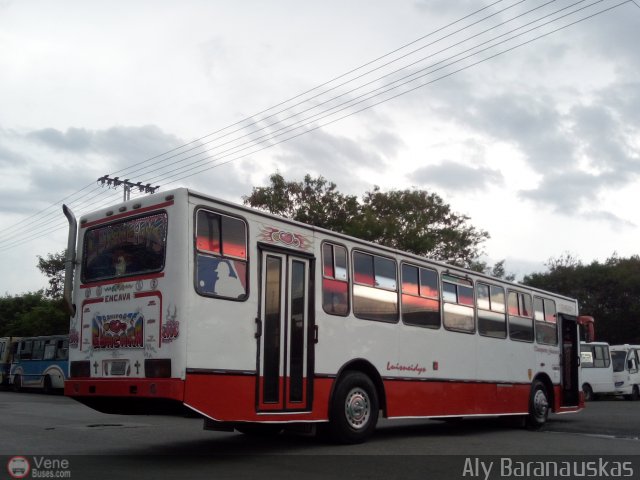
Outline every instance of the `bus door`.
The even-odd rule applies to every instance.
[[[569,315],[561,314],[559,316],[561,324],[562,340],[562,400],[561,407],[578,406],[580,389],[579,380],[579,339],[577,318]]]
[[[261,258],[260,275],[261,295],[258,321],[258,408],[262,411],[298,411],[311,409],[311,360],[313,347],[312,320],[310,316],[311,296],[311,259],[291,254],[269,251],[262,251]]]

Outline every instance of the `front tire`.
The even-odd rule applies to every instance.
[[[595,398],[593,391],[590,385],[585,383],[582,387],[582,388],[584,395],[584,400],[587,401],[593,401]]]
[[[547,420],[549,412],[549,398],[547,390],[544,384],[540,380],[535,380],[532,384],[529,402],[529,413],[526,422],[528,428],[536,430],[543,427]]]
[[[340,380],[335,390],[329,411],[329,434],[334,441],[345,444],[355,444],[364,442],[372,435],[376,427],[379,413],[379,404],[375,386],[369,377],[361,372],[349,371]]]
[[[632,391],[632,393],[624,396],[626,400],[636,401],[640,399],[640,391],[638,385],[634,385]]]

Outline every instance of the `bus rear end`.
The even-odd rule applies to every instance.
[[[140,413],[179,413],[183,411],[185,346],[180,329],[180,301],[182,294],[178,286],[185,284],[186,264],[183,258],[176,258],[187,229],[186,214],[179,209],[187,203],[179,201],[186,192],[179,190],[173,192],[153,195],[129,201],[117,206],[82,217],[75,239],[75,226],[70,212],[65,211],[71,222],[69,252],[75,247],[75,256],[69,253],[67,261],[73,274],[73,287],[70,273],[66,274],[67,299],[71,313],[69,351],[69,379],[65,384],[65,394],[97,410],[107,413],[135,414]]]

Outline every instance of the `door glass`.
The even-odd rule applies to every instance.
[[[293,261],[291,275],[291,307],[290,330],[290,346],[291,350],[290,359],[290,396],[289,400],[292,402],[301,402],[303,398],[304,359],[305,331],[305,319],[306,315],[305,304],[305,293],[306,289],[305,274],[305,263],[298,261]]]
[[[282,263],[280,258],[268,256],[266,262],[264,333],[264,378],[263,401],[267,403],[279,401],[280,379],[280,329],[282,308],[281,303],[281,293]]]

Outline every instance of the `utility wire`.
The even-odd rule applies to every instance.
[[[195,167],[191,169],[193,171],[187,171],[185,175],[178,177],[176,175],[170,176],[165,178],[173,180],[169,183],[174,183],[180,180],[191,177],[198,174],[216,167],[226,164],[230,162],[247,156],[253,154],[270,147],[280,144],[284,142],[300,136],[311,131],[316,130],[323,127],[341,120],[348,117],[356,114],[390,100],[415,90],[431,84],[442,79],[450,76],[461,71],[472,67],[489,60],[503,54],[530,43],[541,38],[581,22],[587,19],[592,18],[605,12],[613,9],[630,2],[635,4],[635,1],[631,0],[627,0],[616,5],[598,12],[566,25],[529,40],[520,44],[502,51],[491,56],[483,59],[454,71],[446,74],[433,80],[426,83],[421,84],[406,91],[401,92],[392,96],[392,97],[384,99],[370,105],[368,105],[354,112],[352,112],[339,118],[328,121],[322,125],[318,125],[305,131],[288,137],[284,139],[277,142],[271,144],[267,146],[238,157],[233,158],[224,162],[206,166],[205,168],[201,168],[197,170],[194,170]],[[389,91],[398,88],[398,86],[389,88],[389,89],[380,93],[374,95],[370,97],[365,100],[360,101],[356,103],[351,103],[347,108],[352,107],[364,101],[369,100]],[[511,37],[513,38],[498,43],[492,46],[475,53],[473,55],[480,53],[484,51],[488,50],[488,48],[493,48],[508,41],[516,37]],[[285,132],[283,133],[272,137],[268,139],[258,143],[258,144],[263,143],[270,140],[281,136],[289,132]],[[580,10],[587,8],[605,0],[600,0],[599,2],[595,2],[592,4],[570,13],[573,14]],[[9,247],[14,245],[12,242],[11,244],[0,247],[0,251],[2,251]],[[503,36],[507,34],[504,34],[499,36],[492,39],[487,42],[483,42],[481,45],[485,44]],[[569,14],[560,17],[553,20],[554,21],[547,22],[547,24],[554,22],[569,15]],[[508,34],[516,30],[523,28],[523,26],[521,26],[516,29],[511,31],[506,33]],[[560,11],[559,11],[558,11],[541,18],[545,18],[550,15],[554,15]],[[528,25],[540,21],[541,19],[536,20],[526,25]],[[329,115],[325,115],[325,117],[321,117],[321,119],[334,114],[338,112],[334,112]],[[477,46],[470,48],[465,51],[465,52],[473,49],[479,47]],[[402,85],[415,81],[417,79],[413,79],[408,82],[406,82]],[[366,95],[370,94],[375,91],[380,89],[369,91]],[[460,60],[447,65],[449,66],[460,61]],[[412,74],[402,78],[406,78],[416,74]],[[528,33],[534,29],[532,29],[523,33]],[[472,55],[468,55],[465,59],[471,57]],[[454,57],[459,55],[463,52],[454,55]],[[390,85],[399,81],[399,80],[394,81]],[[291,130],[297,129],[301,127],[296,127]],[[47,235],[46,231],[42,236]],[[484,33],[492,29],[489,29],[482,33]],[[424,77],[426,74],[419,77],[418,78]],[[564,8],[560,10],[564,10],[569,7]],[[62,227],[66,224],[63,222]],[[313,121],[317,121],[319,119],[315,118],[317,119]],[[373,83],[372,81],[367,84]],[[275,132],[273,132],[269,135],[271,135]],[[541,26],[535,27],[540,28]],[[522,34],[516,35],[521,36]],[[461,41],[457,44],[462,43]],[[275,125],[273,124],[268,127]],[[576,3],[581,3],[580,1]],[[35,238],[40,238],[36,236]],[[430,74],[434,72],[430,72]],[[334,109],[337,107],[333,107]],[[238,152],[236,151],[234,154]],[[16,242],[20,242],[19,240]]]
[[[240,132],[250,127],[257,126],[262,122],[313,100],[374,72],[379,70],[430,46],[496,16],[525,2],[527,0],[520,0],[515,3],[448,34],[385,63],[369,70],[312,96],[304,99],[290,106],[281,109],[257,120],[254,119],[277,108],[325,87],[383,59],[408,47],[484,10],[488,7],[479,10],[459,20],[428,34],[376,59],[305,92],[289,99],[259,113],[246,118],[230,126],[212,133],[199,139],[200,140],[211,137],[228,129],[242,124],[246,122],[251,122],[232,131],[219,135],[205,142],[197,141],[198,144],[184,151],[168,156],[149,167],[143,167],[126,174],[139,176],[139,172],[144,172],[148,168],[156,168],[161,164],[168,162],[175,158],[233,134]],[[136,165],[148,164],[147,160]],[[157,159],[165,154],[160,155],[153,158]],[[242,136],[247,136],[256,131],[246,134]],[[285,120],[278,120],[277,124]],[[264,130],[265,126],[257,131]],[[123,173],[119,171],[112,174]],[[175,150],[166,153],[174,153]],[[552,0],[546,4],[557,0]]]
[[[200,142],[205,139],[246,122],[252,122],[253,119],[298,99],[310,93],[314,92],[373,64],[405,49],[417,43],[480,13],[504,1],[505,0],[498,0],[492,3],[448,24],[376,58],[365,63],[347,72],[337,76],[319,85],[261,111],[253,114],[233,124],[203,136],[192,141],[161,154],[155,156],[126,168],[113,173],[113,175],[123,173],[134,167],[150,162],[168,154],[190,145]],[[527,0],[520,0],[516,4],[522,3]],[[504,9],[496,13],[501,13]],[[299,103],[293,106],[301,104]]]
[[[318,125],[306,131],[297,134],[241,156],[216,164],[205,167],[177,178],[169,183],[170,184],[188,178],[248,156],[271,147],[285,142],[344,119],[406,94],[473,67],[504,54],[531,43],[541,38],[545,37],[576,24],[589,19],[616,8],[634,0],[626,0],[618,4],[549,32],[497,53],[479,61],[465,66],[428,82],[414,87],[407,91],[399,93],[393,96],[362,108],[356,111],[320,125]]]
[[[132,168],[158,159],[171,153],[210,137],[218,133],[251,120],[255,117],[261,115],[309,94],[348,76],[396,53],[406,49],[419,42],[466,20],[504,1],[498,0],[465,16],[412,41],[394,50],[376,58],[326,82],[269,108],[255,114],[230,126],[204,136],[178,147],[134,165],[118,171],[112,175],[128,171]],[[38,222],[40,216],[80,193],[91,185],[91,183],[79,191],[72,194],[27,218],[28,222],[21,221],[5,229],[0,238],[0,242],[7,240],[7,235],[14,236],[16,230],[21,231],[27,230],[32,225]],[[509,9],[525,1],[521,0],[513,4],[463,28],[467,28]],[[270,116],[274,116],[288,109],[284,109]],[[156,162],[152,167],[156,170],[158,166]],[[187,150],[189,151],[201,147],[197,146]],[[302,101],[290,108],[306,102]],[[168,159],[175,158],[175,154]],[[326,93],[322,92],[316,96]]]
[[[295,104],[290,107],[278,111],[268,116],[255,121],[247,126],[231,131],[183,152],[176,154],[164,159],[152,167],[157,171],[159,165],[194,150],[203,148],[204,146],[250,127],[259,125],[266,120],[272,118],[293,108],[309,102],[325,94],[383,68],[454,35],[463,31],[513,7],[524,2],[525,0],[520,1],[501,10],[426,44],[382,65],[376,67],[320,93]],[[208,149],[189,155],[171,163],[170,168],[185,161],[247,137],[281,123],[334,101],[370,84],[374,83],[408,68],[449,49],[456,45],[462,43],[515,20],[556,1],[550,1],[485,30],[462,41],[411,63],[348,91],[298,112],[277,120],[267,125]],[[159,176],[146,180],[152,183],[157,183],[159,178],[164,178]],[[258,139],[254,138],[242,145],[251,143]],[[161,170],[167,167],[162,167]]]
[[[263,144],[271,140],[282,136],[292,131],[312,125],[315,121],[322,120],[361,103],[406,85],[484,52],[545,26],[606,0],[598,0],[593,3],[550,21],[499,42],[430,71],[432,67],[439,65],[465,53],[471,52],[481,46],[494,41],[527,26],[538,22],[543,19],[556,14],[567,8],[561,9],[524,25],[467,49],[418,71],[353,98],[339,105],[286,126],[221,152],[214,156],[213,155],[205,157],[165,173],[173,173],[184,170],[188,167],[196,168],[204,163],[209,163],[210,159],[220,160],[232,155],[249,149],[255,145]],[[173,175],[153,177],[152,182],[172,180]],[[581,0],[572,5],[580,4],[586,0]],[[362,87],[360,87],[346,93],[350,93]],[[365,85],[376,82],[372,81]],[[421,75],[417,74],[427,71]]]
[[[138,163],[115,172],[113,175],[125,172],[136,166],[151,162],[185,147],[199,142],[218,133],[251,120],[255,117],[268,112],[326,86],[349,75],[405,49],[423,40],[436,34],[498,4],[503,2],[503,0],[498,0],[492,3],[429,33],[377,58],[355,68],[324,83],[273,106],[268,108],[234,124],[201,137],[188,143]],[[90,184],[78,191],[60,200],[40,211],[15,224],[4,229],[3,233],[0,237],[0,242],[6,240],[6,235],[17,230],[22,231],[38,221],[40,216],[52,209],[59,206],[64,202],[77,195],[92,184]],[[512,8],[513,5],[507,8]]]

